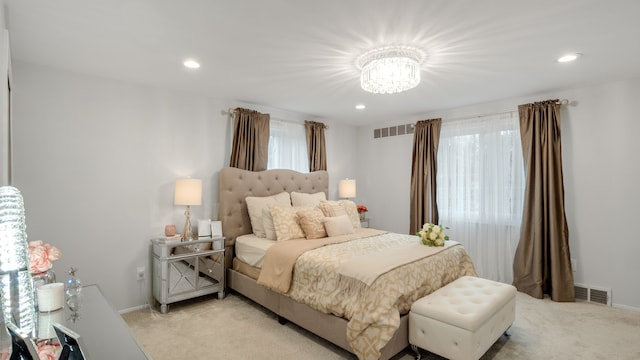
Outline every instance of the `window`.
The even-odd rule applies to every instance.
[[[268,158],[267,169],[289,169],[305,173],[309,172],[305,127],[304,124],[300,124],[273,119],[270,119],[270,134],[268,148]]]
[[[508,113],[463,120],[443,122],[438,150],[437,187],[437,201],[441,224],[450,228],[448,233],[452,239],[463,243],[473,261],[480,276],[494,280],[512,283],[512,260],[519,240],[524,188],[524,170],[517,115]]]

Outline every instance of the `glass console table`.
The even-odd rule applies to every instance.
[[[51,324],[56,322],[77,333],[82,341],[83,349],[89,359],[93,360],[108,359],[125,359],[129,360],[148,359],[148,357],[135,340],[126,324],[120,315],[106,299],[97,285],[83,286],[80,296],[80,305],[77,311],[73,312],[66,306],[62,309],[52,312],[38,314],[38,327],[36,334],[39,342],[48,339],[57,342],[55,332]]]

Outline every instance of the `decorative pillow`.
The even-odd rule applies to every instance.
[[[277,238],[273,221],[273,218],[270,210],[267,206],[262,209],[262,216],[264,231],[265,229],[266,238],[270,240],[276,240]]]
[[[291,192],[290,197],[291,195],[291,201],[293,206],[304,207],[318,207],[321,201],[326,201],[326,196],[324,192],[320,192],[312,194],[305,193]]]
[[[347,215],[349,218],[354,228],[360,228],[361,226],[356,204],[352,201],[348,200],[342,200],[338,201],[321,201],[319,207],[323,211],[324,215],[328,217],[332,217],[342,215]]]
[[[301,238],[305,238],[305,235],[298,221],[298,218],[296,212],[301,208],[285,207],[274,205],[269,206],[273,220],[277,241],[282,241]]]
[[[262,209],[271,205],[278,205],[291,207],[290,196],[288,192],[283,192],[276,195],[265,197],[246,197],[245,201],[246,201],[253,232],[257,237],[266,237],[266,233],[264,229],[262,214]]]
[[[357,210],[357,206],[353,201],[347,200],[340,200],[339,202],[343,207],[351,222],[354,228],[361,228],[361,224],[359,215]]]
[[[347,214],[343,206],[337,201],[321,201],[319,205],[319,207],[322,211],[325,216],[327,217],[331,217],[343,215],[347,215]]]
[[[353,227],[351,221],[347,215],[339,215],[341,216],[330,217],[326,217],[324,223],[325,228],[328,236],[336,236],[340,235],[351,234],[355,232]]]
[[[312,239],[323,238],[327,236],[324,225],[323,221],[325,217],[322,211],[316,207],[311,208],[305,208],[297,211],[297,215],[299,220],[300,225],[307,239]]]

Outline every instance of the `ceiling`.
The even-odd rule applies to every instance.
[[[392,120],[438,110],[613,80],[640,76],[640,0],[547,0],[525,1],[501,0],[227,0],[55,0],[4,0],[13,61],[22,61],[94,75],[307,114],[318,120],[324,119],[358,125]],[[393,44],[412,45],[429,54],[422,66],[422,82],[417,88],[391,96],[369,94],[360,88],[356,58],[367,50]],[[575,63],[558,64],[555,59],[567,52],[578,52],[583,54]],[[195,58],[202,66],[197,71],[184,68],[181,63],[187,58]],[[365,110],[354,110],[359,102],[368,106]]]

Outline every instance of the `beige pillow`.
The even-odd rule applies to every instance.
[[[320,202],[326,200],[326,196],[324,192],[320,192],[312,194],[305,193],[291,192],[290,197],[291,195],[291,201],[293,206],[304,207],[315,207],[319,206]]]
[[[351,234],[355,232],[353,227],[351,221],[347,215],[339,215],[341,216],[330,217],[326,217],[324,223],[325,228],[328,236],[336,236],[348,234]]]
[[[337,201],[321,201],[319,205],[319,207],[322,211],[325,216],[328,217],[332,217],[336,216],[345,215],[347,214],[343,206]]]
[[[297,215],[299,220],[300,225],[307,239],[312,239],[323,238],[327,236],[324,225],[323,221],[325,217],[322,211],[319,208],[315,207],[313,208],[306,208],[297,211]]]
[[[340,200],[339,202],[343,207],[351,222],[354,228],[354,229],[359,228],[361,228],[361,224],[359,216],[357,209],[357,205],[352,201],[348,200]]]
[[[306,237],[298,221],[298,217],[296,213],[300,208],[284,207],[276,205],[272,205],[268,207],[270,209],[276,234],[276,241],[282,241],[302,238]]]
[[[347,215],[349,218],[354,228],[360,228],[361,226],[356,204],[352,201],[348,200],[342,200],[338,201],[321,201],[319,208],[323,211],[324,215],[328,217],[332,217],[342,215]]]
[[[262,213],[263,225],[267,239],[272,240],[276,240],[277,238],[273,221],[273,218],[270,209],[266,207],[262,209]]]
[[[262,209],[271,205],[278,205],[291,207],[290,196],[288,192],[283,192],[276,195],[264,197],[246,197],[245,201],[246,201],[253,232],[257,237],[266,237],[266,233],[264,229],[262,214]]]

